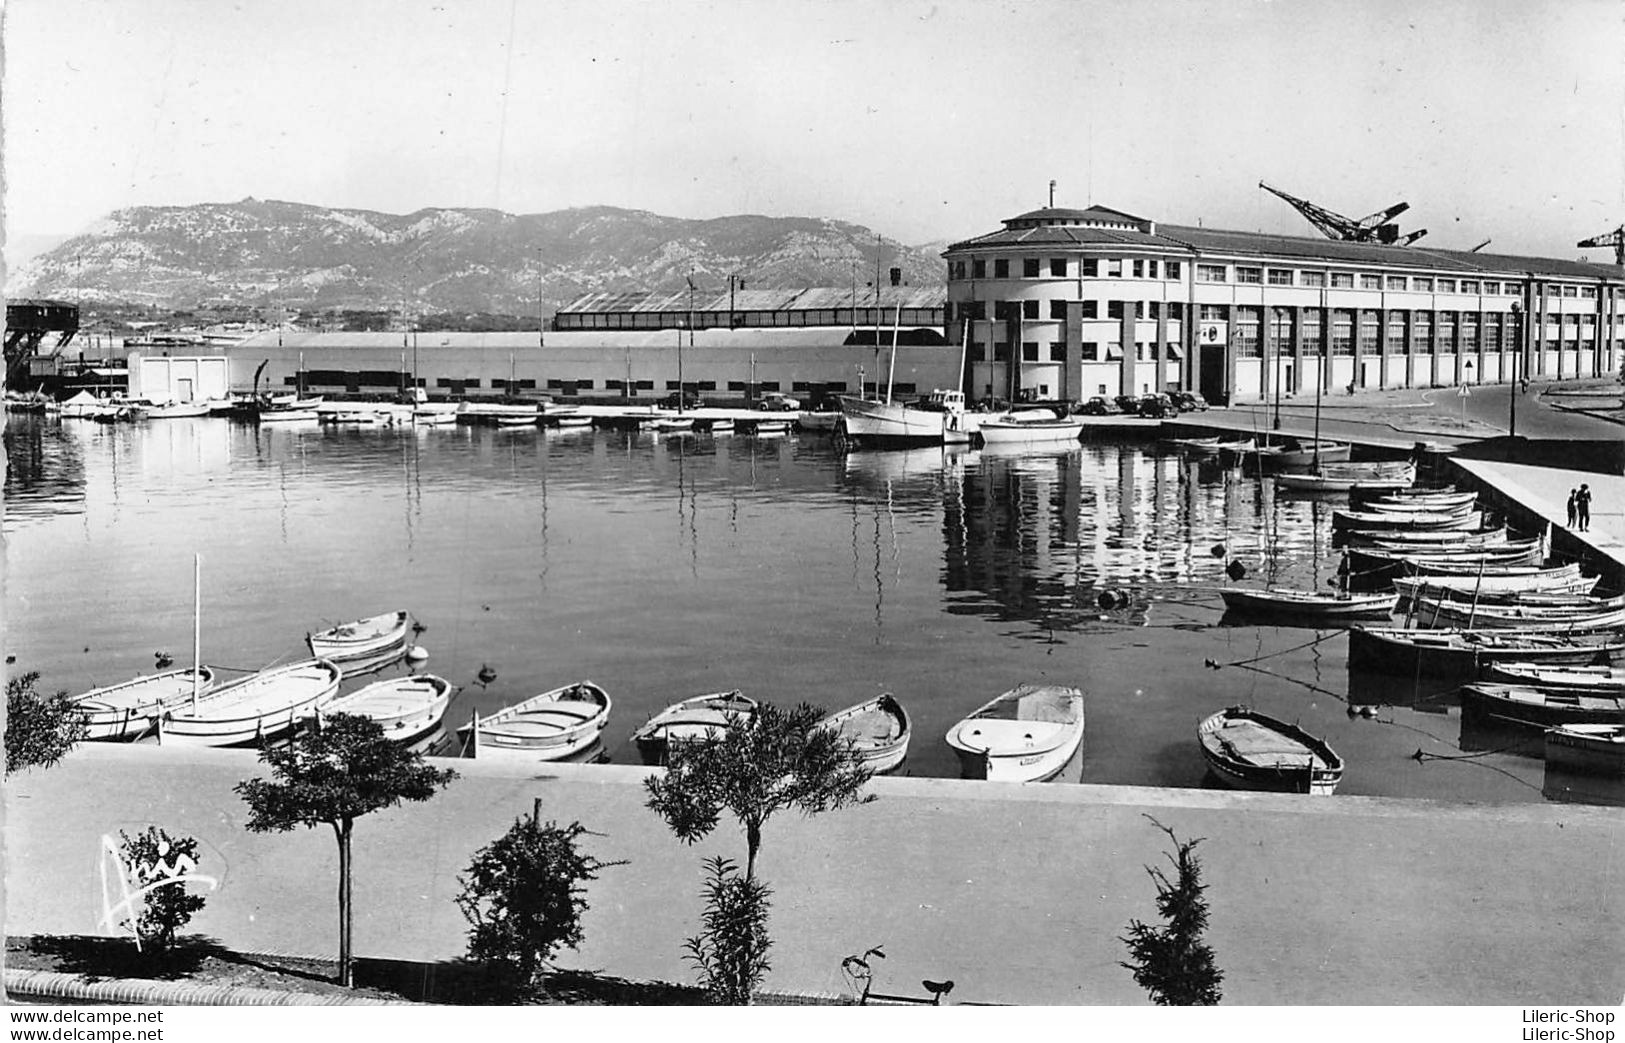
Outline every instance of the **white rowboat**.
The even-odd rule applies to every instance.
[[[953,726],[945,738],[959,756],[962,777],[998,781],[1021,782],[1047,781],[1062,771],[1082,744],[1085,722],[1083,693],[1075,687],[1023,684],[995,698]]]
[[[612,701],[605,691],[589,680],[541,694],[482,718],[477,717],[457,730],[468,756],[478,759],[495,755],[507,758],[517,756],[529,760],[551,761],[565,759],[588,748],[598,739],[612,709]]]

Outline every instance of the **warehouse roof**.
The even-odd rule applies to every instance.
[[[696,291],[691,298],[689,291],[639,291],[586,293],[560,309],[560,313],[705,312],[756,312],[842,309],[854,307],[854,291],[850,288],[828,287],[736,289],[731,300],[727,290]],[[944,298],[940,287],[882,286],[879,292],[880,307],[941,308]],[[873,287],[863,286],[856,289],[856,308],[875,307],[877,294]]]
[[[669,330],[619,330],[547,331],[539,337],[536,331],[502,332],[437,332],[417,334],[417,348],[523,351],[545,348],[635,348],[676,346],[679,331]],[[764,349],[810,347],[826,347],[832,344],[872,343],[874,334],[870,327],[854,331],[850,325],[833,326],[714,328],[680,332],[683,347],[759,347]],[[412,334],[375,332],[282,332],[280,342],[275,331],[248,338],[228,348],[232,354],[247,354],[267,348],[299,350],[366,349],[411,352]],[[899,333],[900,344],[947,344],[939,328],[904,325]],[[881,333],[882,344],[890,344],[891,328],[887,327]]]

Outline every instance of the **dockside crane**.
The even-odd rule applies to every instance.
[[[1260,180],[1259,186],[1287,202],[1328,238],[1334,240],[1404,246],[1416,241],[1427,234],[1425,229],[1402,234],[1391,219],[1409,209],[1409,203],[1401,202],[1360,219],[1353,219],[1291,195]]]
[[[1625,223],[1611,232],[1580,241],[1577,246],[1583,248],[1610,247],[1614,248],[1616,265],[1625,266]]]

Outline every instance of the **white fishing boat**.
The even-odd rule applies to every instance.
[[[1509,565],[1486,560],[1481,563],[1447,561],[1435,558],[1422,557],[1399,559],[1410,566],[1411,578],[1425,583],[1429,588],[1449,590],[1470,595],[1475,591],[1493,593],[1513,592],[1585,594],[1594,589],[1601,578],[1582,576],[1578,562],[1546,568],[1535,565]]]
[[[802,410],[797,415],[797,424],[802,430],[818,432],[832,432],[843,413],[838,409],[823,409],[821,410]]]
[[[1285,471],[1303,468],[1312,468],[1318,464],[1349,462],[1353,444],[1327,440],[1297,439],[1293,445],[1259,446],[1254,450],[1262,467]]]
[[[865,768],[876,775],[894,771],[906,758],[911,735],[911,722],[906,710],[889,692],[826,717],[821,723],[853,742]]]
[[[1415,483],[1415,464],[1406,464],[1386,469],[1378,465],[1345,464],[1334,467],[1323,467],[1319,473],[1283,473],[1275,476],[1276,484],[1283,488],[1309,492],[1353,492],[1357,490],[1406,489]]]
[[[691,416],[674,416],[655,419],[651,425],[657,433],[668,434],[691,432],[694,428],[695,419]]]
[[[457,421],[456,409],[417,407],[412,411],[411,420],[415,426],[424,427],[455,425]]]
[[[514,429],[535,428],[538,424],[541,416],[533,409],[527,413],[500,414],[494,415],[491,419],[498,428]]]
[[[1544,733],[1544,757],[1547,767],[1572,772],[1620,777],[1625,776],[1625,724],[1567,724],[1548,729]]]
[[[1625,628],[1625,609],[1597,611],[1588,607],[1577,608],[1542,606],[1463,603],[1435,597],[1422,596],[1414,600],[1412,614],[1418,625],[1447,628],[1510,629],[1534,632],[1577,634],[1611,632]]]
[[[145,415],[148,419],[174,419],[207,416],[211,412],[209,404],[205,402],[171,402],[143,407]]]
[[[565,759],[589,748],[598,740],[612,708],[612,701],[606,692],[591,681],[583,681],[543,693],[484,717],[476,717],[457,731],[466,755],[478,759],[494,756],[549,761]]]
[[[732,432],[735,428],[735,421],[730,418],[717,418],[708,422],[707,429],[711,434],[718,434]]]
[[[1296,726],[1242,706],[1233,706],[1205,718],[1198,727],[1198,739],[1205,759],[1213,775],[1230,786],[1249,789],[1328,795],[1334,793],[1343,773],[1343,761],[1327,743]]]
[[[380,680],[349,693],[338,695],[314,707],[317,723],[336,714],[351,714],[370,718],[382,726],[388,739],[401,744],[409,744],[437,727],[443,719],[455,690],[449,681],[433,675],[421,674]]]
[[[134,739],[151,729],[162,706],[176,704],[194,693],[194,669],[182,668],[139,677],[117,684],[95,689],[73,698],[72,703],[86,725],[85,739],[99,741],[118,741]],[[215,674],[209,667],[201,666],[196,669],[195,691],[201,698],[213,689]]]
[[[543,415],[543,422],[550,426],[563,429],[572,429],[589,428],[593,426],[593,417],[589,415],[571,412],[567,413],[556,413],[550,411]]]
[[[1376,532],[1387,530],[1478,530],[1482,528],[1482,511],[1470,509],[1462,510],[1453,509],[1438,511],[1358,511],[1334,509],[1332,513],[1333,530],[1343,529]]]
[[[789,434],[791,430],[791,421],[783,419],[758,420],[754,425],[754,433],[758,436],[780,436]]]
[[[839,397],[842,413],[840,430],[848,441],[858,446],[893,444],[940,444],[948,434],[969,433],[965,417],[963,392],[938,389],[922,404],[909,404],[844,396]]]
[[[1220,592],[1227,609],[1238,612],[1262,615],[1299,617],[1309,623],[1357,619],[1388,619],[1399,597],[1394,593],[1357,594],[1277,589],[1224,588]]]
[[[319,421],[319,413],[313,408],[308,409],[290,408],[280,408],[276,409],[261,410],[256,416],[260,424],[275,424],[313,422]]]
[[[693,697],[668,706],[647,721],[633,733],[633,740],[645,764],[654,765],[664,764],[672,744],[699,742],[719,736],[731,721],[748,721],[756,713],[758,702],[734,690]]]
[[[1080,747],[1084,735],[1085,719],[1083,693],[1077,687],[1023,684],[995,698],[953,726],[945,738],[959,756],[962,777],[995,781],[1025,782],[1046,781],[1061,772]]]
[[[1079,441],[1084,422],[1081,418],[1063,418],[1048,410],[1023,410],[979,418],[977,426],[984,442],[990,445],[1015,444],[1049,445],[1058,443],[1063,444]]]
[[[307,633],[307,644],[313,656],[333,662],[350,675],[381,667],[405,656],[411,631],[411,620],[407,611],[400,610],[342,624],[319,631]]]
[[[282,736],[311,715],[316,705],[336,693],[342,674],[335,664],[317,659],[264,670],[214,689],[194,700],[188,698],[162,708],[156,729],[158,742],[216,746],[252,744]]]
[[[1625,694],[1625,668],[1612,666],[1550,666],[1537,663],[1506,662],[1491,665],[1485,672],[1486,679],[1506,684],[1552,689],[1564,689],[1596,692],[1600,694]]]

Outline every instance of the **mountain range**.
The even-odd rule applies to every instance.
[[[20,264],[8,278],[8,295],[184,309],[223,304],[289,308],[388,309],[411,313],[549,314],[586,292],[682,290],[690,276],[700,289],[725,288],[731,274],[758,288],[864,285],[886,270],[896,266],[909,286],[941,286],[944,273],[939,244],[912,247],[878,237],[867,227],[825,218],[737,215],[696,221],[601,205],[529,215],[474,208],[431,208],[404,215],[251,198],[233,203],[134,207],[115,211],[86,232]]]

